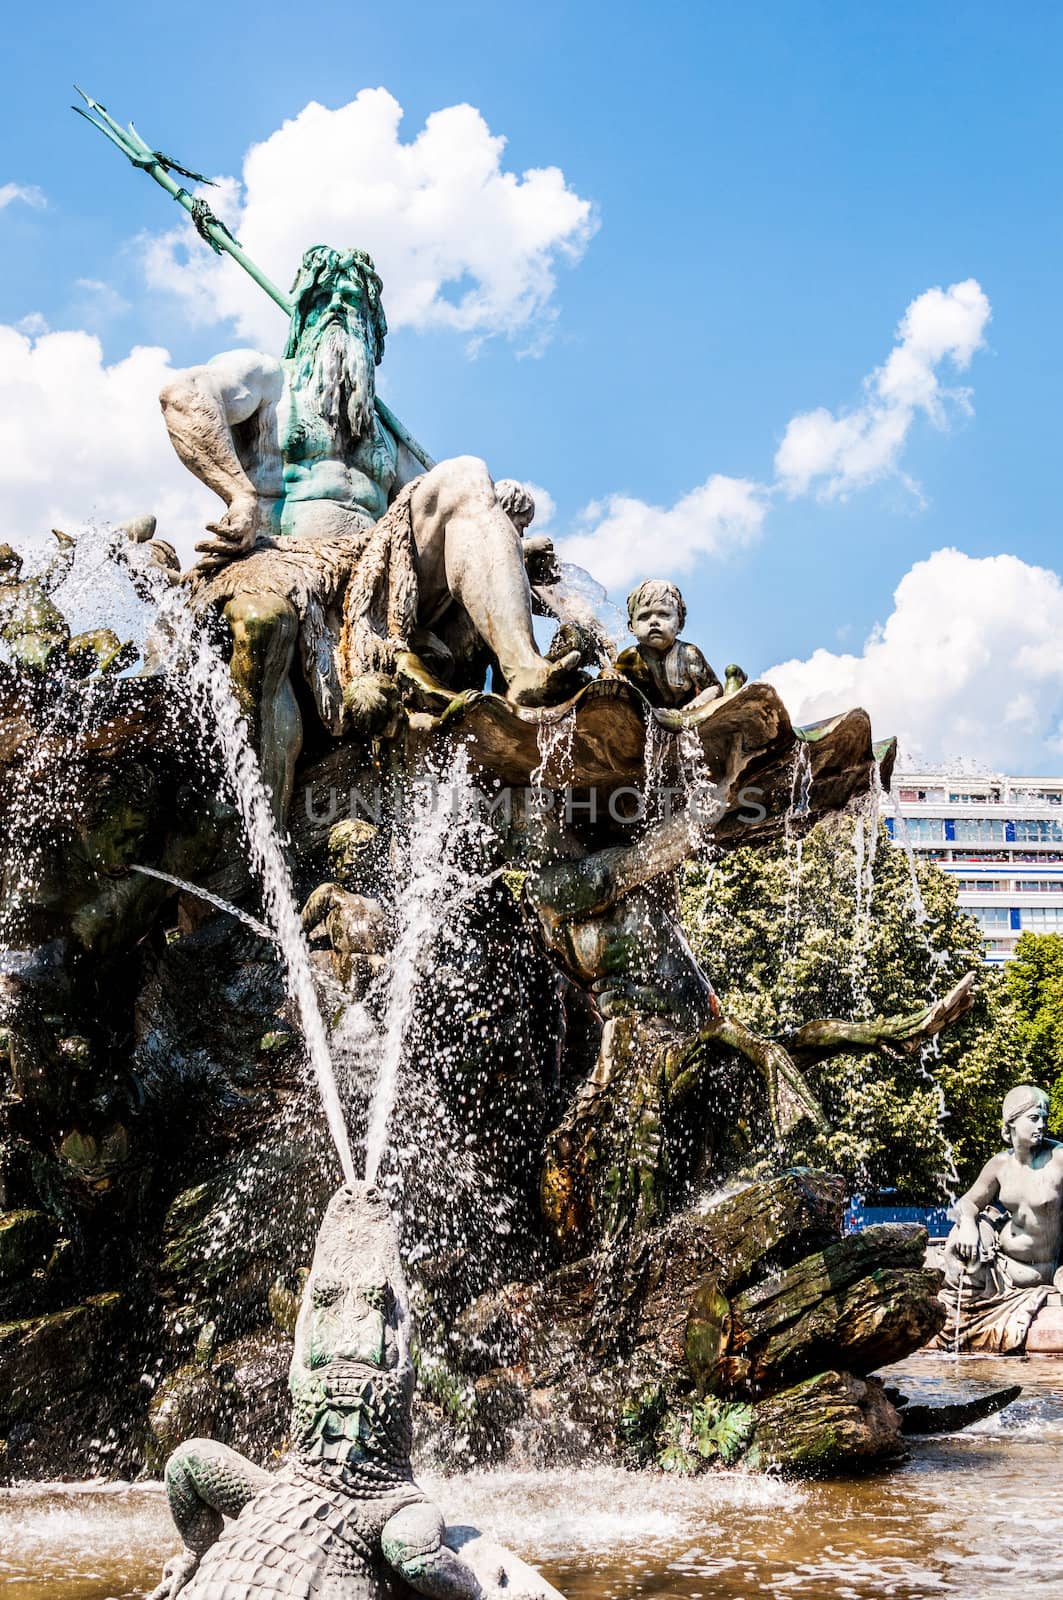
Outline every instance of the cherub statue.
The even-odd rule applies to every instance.
[[[70,572],[74,554],[74,542],[67,535],[57,535],[61,548],[36,577],[23,578],[23,557],[8,544],[0,545],[0,637],[7,643],[16,662],[25,670],[44,673],[55,658],[67,648],[71,630],[50,596]]]
[[[23,559],[9,544],[0,544],[0,638],[6,643],[19,668],[40,678],[54,672],[69,678],[85,678],[98,669],[102,673],[120,672],[137,660],[135,647],[122,643],[111,628],[89,630],[72,637],[69,624],[51,597],[70,574],[76,551],[76,539],[58,529],[51,530],[60,548],[46,565],[31,578],[22,577]]]
[[[710,699],[724,693],[724,686],[698,647],[678,637],[686,619],[685,601],[678,587],[669,580],[649,579],[639,584],[627,600],[629,626],[638,644],[622,652],[615,662],[615,671],[635,684],[654,706],[675,708],[686,705],[700,696]],[[738,669],[727,668],[730,675]]]

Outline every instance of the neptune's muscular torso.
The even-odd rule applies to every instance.
[[[278,362],[269,395],[249,420],[233,429],[233,440],[243,467],[260,498],[264,531],[288,536],[329,531],[343,532],[350,526],[351,514],[376,520],[382,515],[398,482],[398,445],[376,418],[372,434],[350,445],[341,440],[338,428],[310,408],[296,383],[293,361]]]

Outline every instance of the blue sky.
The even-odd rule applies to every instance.
[[[690,600],[689,630],[718,667],[735,658],[755,673],[789,661],[777,680],[799,715],[863,700],[881,733],[897,727],[915,752],[1042,771],[1063,765],[1060,555],[1060,119],[1063,13],[1054,5],[860,3],[429,5],[410,0],[398,11],[324,2],[300,14],[267,1],[195,4],[58,6],[8,22],[10,60],[1,182],[26,191],[0,207],[0,319],[30,341],[81,328],[100,338],[102,369],[120,367],[135,345],[163,346],[177,366],[256,338],[258,327],[226,317],[208,258],[195,279],[160,237],[180,224],[179,210],[67,110],[75,79],[158,146],[199,170],[240,178],[245,154],[314,101],[336,113],[365,89],[385,88],[404,110],[397,141],[411,145],[432,113],[467,103],[505,144],[500,172],[559,167],[565,192],[589,208],[526,265],[552,278],[523,321],[517,293],[467,326],[445,312],[478,284],[475,261],[512,243],[496,207],[472,218],[456,204],[433,248],[463,275],[439,282],[431,316],[401,313],[402,265],[389,277],[390,224],[355,192],[347,201],[350,238],[375,252],[401,306],[382,371],[386,398],[437,456],[474,451],[497,471],[542,484],[556,503],[551,531],[645,537],[645,573],[677,573]],[[943,393],[933,416],[917,406],[884,470],[788,493],[772,463],[792,419],[819,409],[850,419],[868,400],[863,381],[886,363],[907,307],[931,290],[974,280],[992,310],[961,370],[947,353],[933,368]],[[39,430],[28,421],[36,390],[0,380],[0,485],[11,532],[27,536],[73,510],[60,489],[67,458],[92,451],[121,369],[81,418],[49,396]],[[66,482],[89,500],[81,515],[110,514],[128,437],[130,484],[151,492],[151,451],[118,401],[96,480],[86,463]],[[748,484],[762,514],[701,538],[691,520],[713,512],[693,501],[682,525],[664,513],[716,476]],[[260,239],[273,236],[252,210],[285,210],[269,187],[221,194]],[[293,182],[334,186],[328,119],[320,148]],[[486,231],[471,268],[463,255],[469,223]],[[864,643],[877,624],[887,633],[868,656]],[[287,276],[280,243],[266,269]],[[642,505],[634,524],[613,496]]]

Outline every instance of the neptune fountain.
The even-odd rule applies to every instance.
[[[797,729],[775,691],[730,665],[721,679],[683,629],[684,599],[672,581],[648,578],[629,597],[634,646],[625,650],[533,524],[532,492],[471,456],[435,464],[375,394],[386,335],[382,282],[365,251],[312,246],[287,297],[268,282],[154,152],[89,102],[104,132],[190,210],[200,232],[247,267],[290,315],[284,358],[237,350],[175,376],[160,398],[169,439],[222,506],[187,573],[149,517],[99,537],[114,570],[144,604],[145,638],[125,641],[109,624],[72,638],[53,571],[23,583],[14,552],[0,551],[0,1061],[5,1064],[0,1280],[3,1470],[9,1478],[81,1470],[164,1471],[182,1544],[156,1599],[303,1594],[554,1595],[542,1578],[475,1530],[451,1527],[411,1477],[413,1441],[448,1461],[658,1460],[663,1444],[693,1472],[715,1464],[840,1472],[900,1458],[905,1415],[874,1372],[941,1333],[947,1313],[920,1229],[897,1224],[842,1237],[842,1181],[787,1165],[786,1142],[801,1121],[823,1122],[814,1076],[832,1056],[917,1050],[971,1007],[973,978],[908,1016],[810,1018],[765,1038],[726,1013],[679,925],[676,876],[691,855],[794,837],[888,783],[894,754],[859,709]],[[79,550],[63,536],[63,575],[76,582]],[[740,1183],[753,1129],[760,1177]],[[534,617],[553,618],[555,640],[541,652]]]

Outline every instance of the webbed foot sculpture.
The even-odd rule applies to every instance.
[[[393,1515],[385,1525],[381,1534],[381,1549],[385,1560],[412,1588],[434,1600],[483,1600],[483,1590],[471,1568],[443,1543],[446,1527],[442,1513],[430,1501],[405,1507]]]
[[[161,1581],[145,1600],[172,1600],[188,1583],[198,1568],[200,1557],[195,1552],[186,1549],[169,1558],[165,1564]]]

